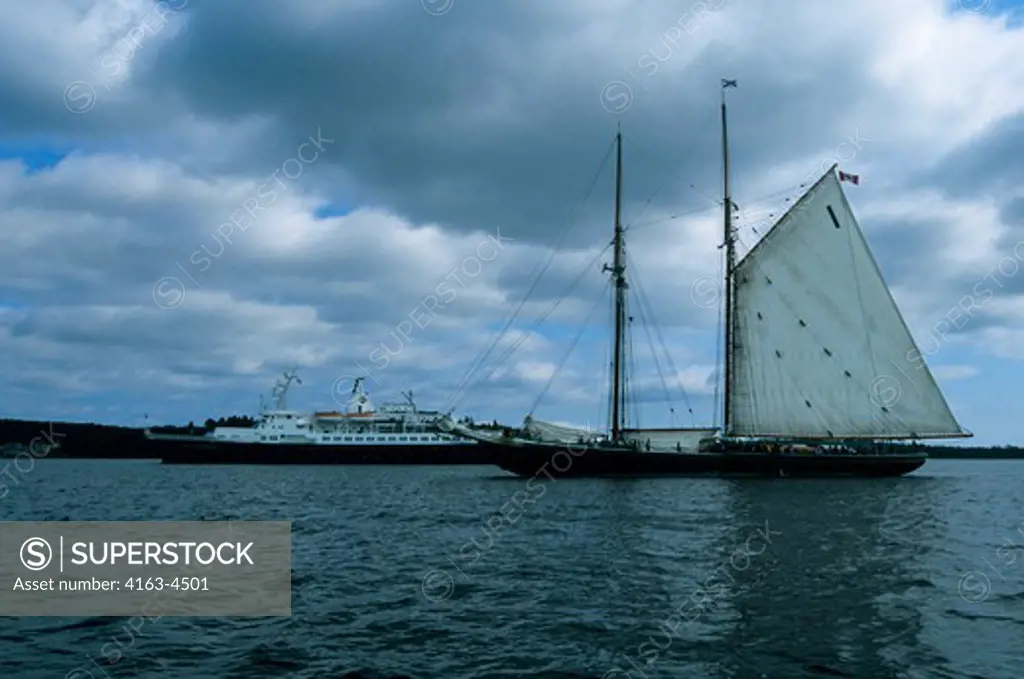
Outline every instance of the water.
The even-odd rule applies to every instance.
[[[24,678],[177,677],[341,677],[352,671],[367,677],[627,677],[841,677],[886,678],[1019,677],[1024,622],[1024,461],[934,461],[910,478],[871,481],[731,480],[708,479],[539,481],[523,511],[487,526],[488,518],[512,511],[509,501],[526,483],[483,468],[176,468],[144,463],[45,460],[23,476],[0,503],[0,518],[7,520],[141,520],[252,519],[293,521],[293,614],[291,618],[162,618],[129,633],[125,618],[0,618],[0,676]],[[120,639],[123,657],[108,665],[100,648]]]

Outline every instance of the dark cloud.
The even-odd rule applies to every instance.
[[[1024,165],[1021,161],[1021,153],[1024,148],[1024,112],[999,121],[990,128],[952,150],[921,180],[923,184],[939,186],[948,196],[960,198],[980,195],[1003,196],[1019,190],[1024,184]]]
[[[1000,220],[1005,224],[1014,228],[1021,228],[1024,224],[1024,197],[1018,197],[1009,201],[1001,208],[1000,215]]]

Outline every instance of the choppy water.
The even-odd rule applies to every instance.
[[[481,468],[173,468],[149,463],[41,461],[0,502],[0,520],[153,520],[252,519],[293,521],[293,617],[264,619],[164,618],[129,633],[122,618],[0,618],[0,676],[24,678],[212,677],[219,678],[383,676],[436,677],[715,677],[1020,678],[1024,658],[1024,462],[932,462],[912,477],[888,480],[604,480],[546,481],[523,513],[496,520],[524,482]],[[119,639],[124,657],[110,666],[99,649]]]

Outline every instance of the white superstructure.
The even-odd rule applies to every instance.
[[[276,401],[273,409],[263,409],[254,427],[217,427],[208,437],[220,441],[275,444],[292,444],[299,443],[338,446],[381,446],[476,445],[475,441],[469,440],[440,431],[437,425],[440,412],[418,410],[411,392],[402,393],[406,400],[401,403],[384,403],[376,410],[365,389],[363,378],[356,378],[345,412],[335,411],[323,411],[308,413],[287,409],[286,404],[287,391],[293,382],[302,383],[294,373],[285,373],[283,380],[278,382],[273,391]]]

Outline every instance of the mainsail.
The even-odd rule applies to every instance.
[[[970,436],[958,424],[924,361],[892,297],[836,177],[834,167],[807,192],[734,269],[733,372],[730,388],[729,435],[822,438],[928,438]]]

